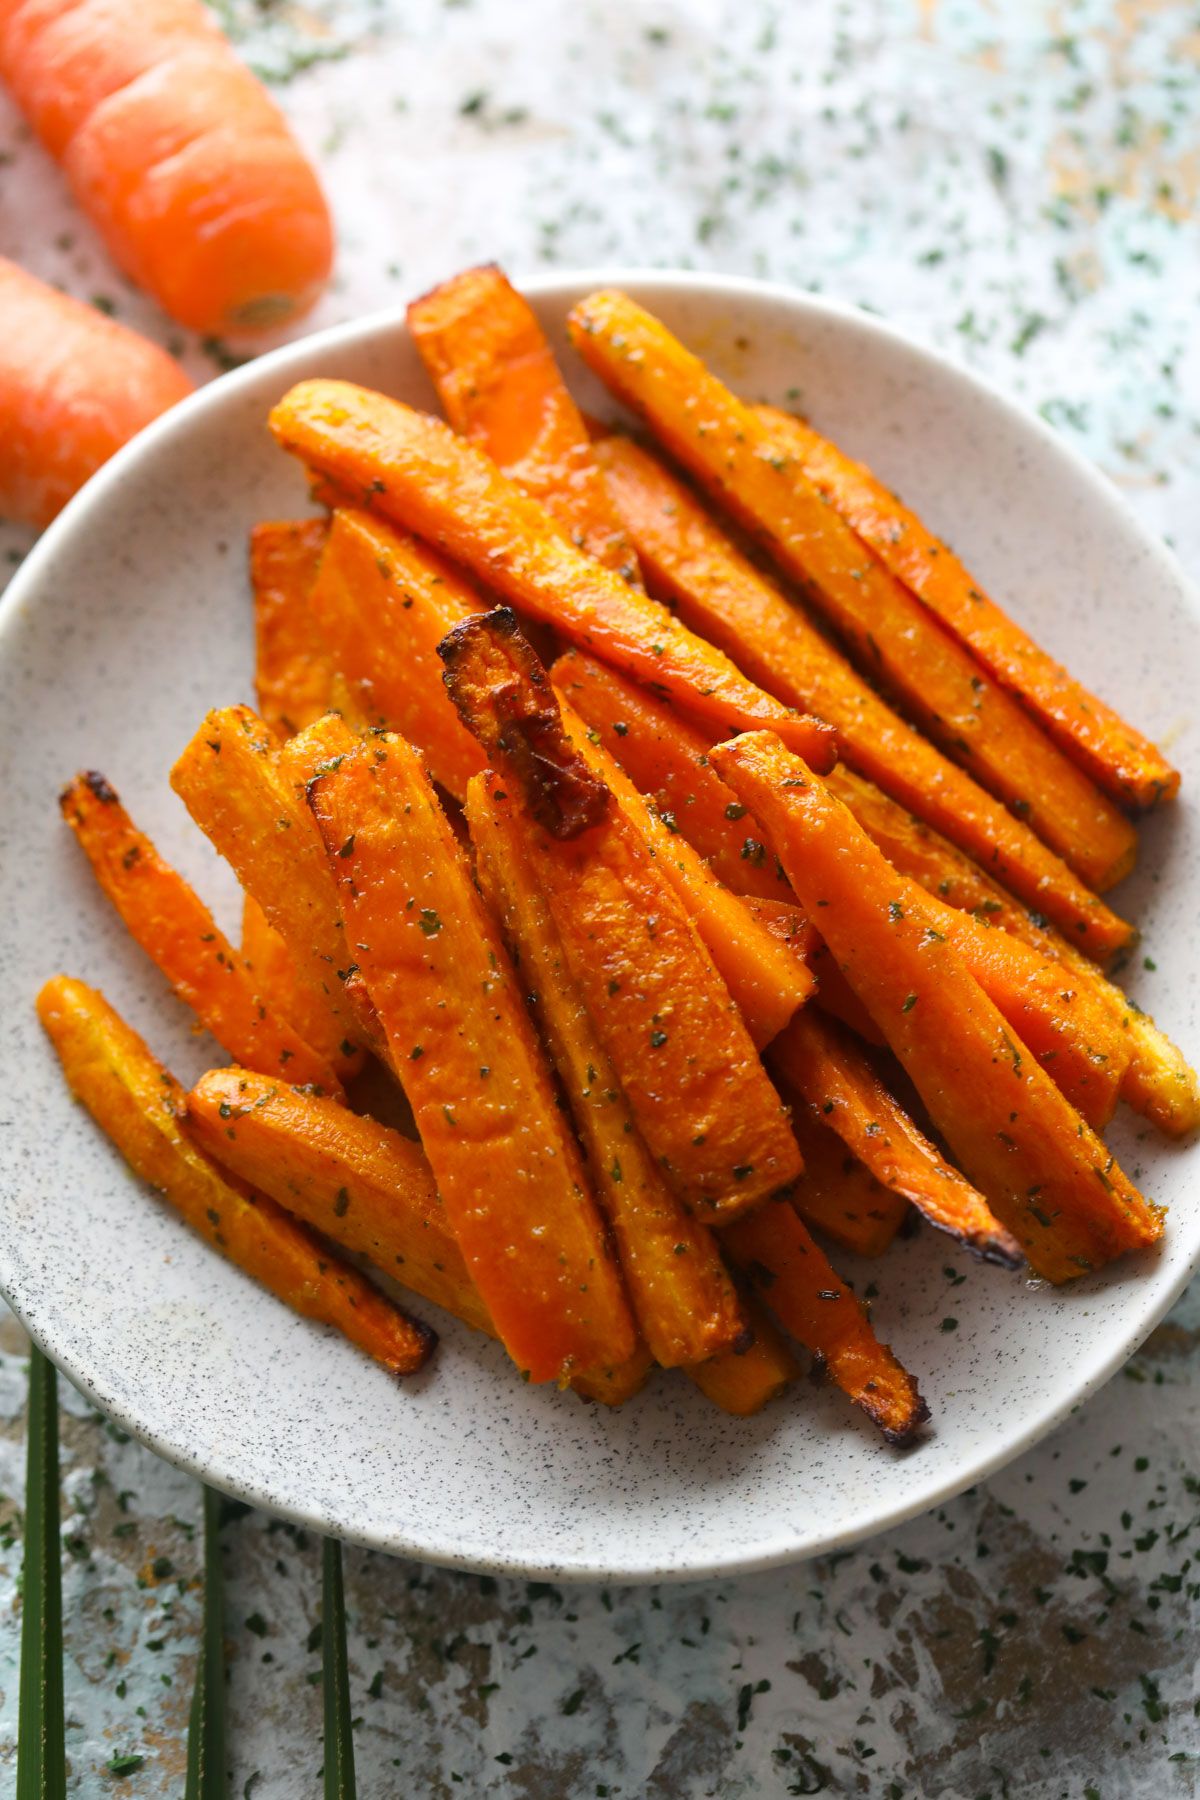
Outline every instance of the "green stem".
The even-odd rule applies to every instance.
[[[20,1682],[16,1800],[66,1800],[57,1388],[56,1369],[35,1346],[31,1350],[27,1429],[27,1470]]]
[[[185,1800],[227,1800],[226,1757],[223,1575],[220,1550],[220,1495],[206,1486],[204,1490],[204,1608],[202,1641],[189,1718],[187,1766]]]
[[[349,1692],[348,1659],[341,1551],[340,1543],[327,1537],[323,1544],[323,1594],[322,1627],[325,1742],[324,1779],[324,1800],[357,1800]]]

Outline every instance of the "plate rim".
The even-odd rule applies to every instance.
[[[614,1581],[629,1585],[733,1578],[784,1567],[850,1547],[934,1509],[996,1473],[1046,1437],[1115,1375],[1172,1307],[1200,1266],[1200,1223],[1194,1246],[1161,1296],[1092,1368],[1089,1376],[1045,1413],[994,1438],[991,1446],[918,1495],[882,1508],[861,1507],[859,1518],[811,1543],[782,1542],[779,1536],[727,1557],[689,1560],[685,1545],[676,1561],[536,1562],[501,1552],[488,1556],[347,1526],[310,1506],[280,1506],[278,1496],[140,1422],[128,1407],[106,1401],[95,1368],[55,1349],[36,1321],[36,1306],[26,1315],[0,1243],[0,1289],[33,1341],[81,1394],[171,1466],[273,1515],[383,1552],[461,1571],[585,1584]],[[741,298],[774,303],[800,319],[806,315],[843,321],[894,346],[1005,416],[1017,429],[1034,435],[1101,504],[1116,514],[1150,563],[1181,593],[1194,624],[1200,624],[1195,586],[1172,551],[1146,528],[1120,491],[1088,457],[993,382],[905,330],[850,302],[758,278],[636,265],[558,270],[514,277],[514,285],[535,299],[566,298],[585,288],[621,286],[635,293],[651,288],[734,302]],[[158,447],[272,372],[407,327],[404,306],[390,306],[289,341],[208,382],[149,425],[98,470],[33,545],[0,597],[0,657],[16,619],[34,602],[44,564],[51,565],[58,549]]]

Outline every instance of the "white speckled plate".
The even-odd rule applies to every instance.
[[[57,788],[80,765],[104,769],[162,848],[235,925],[235,886],[169,791],[165,771],[208,706],[251,699],[252,633],[244,547],[253,520],[305,510],[300,471],[270,444],[266,409],[299,377],[349,377],[425,403],[431,398],[400,318],[388,314],[302,341],[218,381],[152,427],[93,480],[27,559],[0,610],[0,765],[4,770],[0,1027],[4,1037],[2,1287],[35,1337],[86,1395],[162,1455],[257,1505],[364,1543],[446,1564],[569,1578],[658,1579],[748,1570],[831,1550],[940,1502],[1018,1454],[1114,1372],[1165,1311],[1200,1258],[1200,1200],[1186,1154],[1122,1117],[1111,1141],[1150,1195],[1172,1207],[1164,1247],[1060,1294],[969,1260],[927,1229],[874,1264],[877,1328],[921,1379],[934,1424],[914,1451],[890,1452],[840,1395],[806,1382],[759,1419],[737,1423],[718,1414],[680,1377],[663,1377],[616,1415],[516,1380],[501,1351],[443,1319],[443,1346],[428,1373],[399,1387],[336,1335],[301,1321],[216,1258],[134,1179],[67,1095],[32,1008],[40,981],[60,968],[101,986],[183,1078],[194,1076],[211,1050],[109,912],[55,809]],[[779,401],[798,388],[812,416],[926,513],[1041,639],[1183,760],[1186,800],[1143,830],[1142,868],[1117,900],[1143,927],[1156,970],[1130,975],[1134,992],[1185,1045],[1200,1051],[1196,730],[1197,614],[1176,564],[1138,526],[1106,483],[1035,422],[970,378],[865,316],[777,288],[729,280],[608,272],[532,283],[538,310],[559,343],[568,304],[600,281],[627,285],[747,394]],[[567,351],[566,363],[585,405],[608,405]]]

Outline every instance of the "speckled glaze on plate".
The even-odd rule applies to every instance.
[[[440,1316],[441,1350],[426,1374],[398,1386],[336,1335],[298,1319],[217,1258],[137,1182],[67,1095],[31,1005],[40,981],[60,968],[99,985],[184,1079],[218,1057],[115,921],[57,815],[56,791],[77,766],[101,767],[160,845],[235,928],[236,887],[167,787],[166,770],[208,706],[252,699],[252,634],[244,544],[254,520],[307,511],[300,471],[269,442],[266,410],[296,379],[319,374],[358,380],[423,404],[432,399],[401,319],[390,313],[306,339],[212,384],[143,434],[90,482],[28,558],[0,607],[0,765],[5,769],[0,1004],[4,1054],[1,1286],[35,1338],[86,1395],[163,1456],[256,1505],[351,1540],[449,1565],[567,1579],[689,1579],[781,1564],[844,1545],[942,1501],[1017,1455],[1108,1378],[1164,1313],[1200,1260],[1200,1203],[1185,1146],[1171,1146],[1124,1114],[1108,1136],[1121,1161],[1171,1213],[1164,1246],[1061,1293],[970,1261],[929,1229],[848,1274],[878,1281],[875,1324],[920,1378],[934,1421],[916,1450],[890,1452],[840,1395],[806,1382],[758,1419],[738,1423],[716,1412],[682,1378],[662,1376],[618,1414],[515,1380],[501,1351]],[[947,534],[987,584],[1087,681],[1171,747],[1184,769],[1184,802],[1143,828],[1141,871],[1120,889],[1116,904],[1141,924],[1157,973],[1127,975],[1133,989],[1193,1055],[1200,1046],[1195,888],[1200,852],[1192,794],[1200,778],[1193,709],[1200,650],[1198,614],[1178,568],[1094,471],[990,389],[864,315],[761,283],[613,270],[535,280],[526,287],[558,346],[572,300],[600,283],[627,286],[749,396],[799,403]],[[585,406],[608,413],[612,406],[566,351],[570,379]]]

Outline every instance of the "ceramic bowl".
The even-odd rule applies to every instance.
[[[222,1262],[136,1181],[67,1093],[32,1008],[41,981],[61,969],[100,986],[184,1080],[218,1059],[102,900],[54,802],[61,783],[80,766],[104,770],[138,819],[236,932],[235,884],[169,791],[166,770],[209,706],[252,700],[252,623],[244,546],[254,520],[308,511],[300,470],[268,438],[267,408],[300,377],[346,377],[426,405],[433,401],[401,316],[390,313],[310,337],[217,381],[150,428],[97,475],[44,537],[11,583],[0,614],[0,765],[5,770],[0,963],[3,1290],[36,1339],[87,1398],[167,1459],[264,1509],[384,1550],[472,1569],[632,1581],[728,1574],[826,1553],[943,1501],[1027,1448],[1116,1370],[1178,1295],[1200,1254],[1200,1202],[1188,1154],[1123,1116],[1111,1136],[1120,1160],[1171,1213],[1162,1247],[1061,1292],[971,1260],[927,1228],[848,1275],[877,1284],[876,1328],[918,1375],[934,1419],[916,1449],[892,1452],[839,1394],[809,1380],[750,1422],[721,1416],[680,1376],[663,1376],[617,1414],[517,1380],[500,1350],[441,1317],[442,1346],[428,1372],[399,1386],[333,1333],[304,1322]],[[1186,1047],[1200,1048],[1195,882],[1200,856],[1191,792],[1200,775],[1194,730],[1197,613],[1177,567],[1101,478],[1041,425],[976,380],[865,315],[780,288],[708,277],[611,271],[538,279],[528,289],[586,408],[613,410],[565,345],[564,315],[595,285],[625,285],[750,397],[795,402],[921,510],[1036,636],[1183,761],[1185,800],[1145,825],[1140,870],[1117,898],[1146,934],[1128,975],[1133,992]]]

